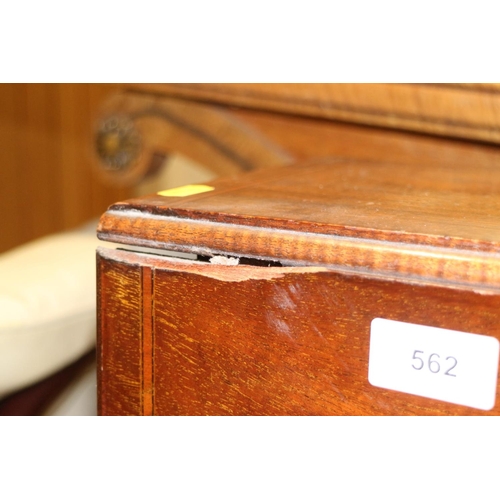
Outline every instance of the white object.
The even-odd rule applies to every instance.
[[[375,386],[466,406],[483,410],[491,410],[495,404],[499,355],[499,341],[494,337],[407,323],[379,318],[375,318],[371,324],[369,367],[368,378],[370,383]]]
[[[12,392],[30,385],[58,371],[91,350],[95,344],[96,332],[96,296],[95,249],[99,243],[93,229],[92,233],[80,231],[62,233],[42,238],[0,255],[0,398]]]

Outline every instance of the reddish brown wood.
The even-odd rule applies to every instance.
[[[97,110],[108,97],[121,87],[117,85],[91,84],[0,84],[0,212],[2,216],[2,229],[0,233],[0,252],[6,251],[36,238],[60,231],[73,228],[99,216],[112,202],[131,195],[131,190],[103,185],[96,176],[92,168],[91,153],[93,144],[92,127]]]
[[[141,285],[141,319],[130,317],[128,328],[143,335],[132,349],[113,320],[101,324],[102,346],[114,347],[117,335],[131,358],[131,367],[144,395],[139,405],[129,406],[128,414],[218,414],[447,415],[500,414],[499,405],[487,412],[372,387],[367,378],[370,321],[378,317],[500,337],[498,310],[500,295],[499,169],[500,150],[495,147],[380,130],[287,115],[293,113],[371,123],[361,117],[320,114],[322,106],[296,107],[287,102],[237,95],[237,102],[218,86],[210,97],[198,88],[183,86],[168,89],[171,95],[246,105],[247,109],[224,109],[224,120],[238,119],[239,140],[248,145],[257,132],[286,157],[303,160],[300,165],[257,172],[212,183],[214,191],[184,198],[169,198],[156,195],[114,204],[102,218],[99,233],[102,239],[141,247],[142,253],[101,249],[101,259],[118,272],[114,282],[101,278],[100,286],[110,298],[129,280],[131,268],[137,271]],[[170,249],[207,256],[220,255],[278,261],[286,267],[226,266],[146,255],[155,249]],[[421,131],[473,138],[451,122],[443,129],[420,127],[430,112],[441,113],[432,97],[412,124],[380,122],[385,126],[407,126]],[[101,383],[101,414],[114,414],[113,399],[122,392],[117,376],[128,371],[125,363],[117,371],[112,362],[105,368],[116,385]],[[209,112],[201,121],[210,143],[210,125],[215,119]],[[191,124],[196,124],[196,111],[202,104],[189,103]],[[398,95],[396,115],[410,102]],[[206,150],[207,161],[216,163],[217,151]],[[150,112],[165,105],[164,97],[157,98]],[[128,98],[130,106],[138,106],[143,96]],[[476,126],[484,128],[487,116],[481,115]],[[450,92],[478,92],[453,87]],[[167,134],[157,143],[169,146]],[[239,143],[232,138],[225,143],[232,147]],[[168,106],[183,105],[170,98]],[[272,114],[255,109],[280,110]],[[445,87],[425,95],[439,94]]]
[[[275,170],[264,174],[260,172],[211,182],[214,191],[187,197],[168,197],[155,195],[115,204],[109,208],[113,212],[135,210],[142,213],[239,225],[266,227],[324,234],[342,235],[411,243],[429,243],[462,248],[483,243],[485,248],[499,248],[500,234],[498,226],[500,183],[500,171],[492,166],[479,165],[472,169],[443,164],[439,169],[423,164],[419,166],[337,160],[319,160]]]
[[[379,317],[500,337],[499,317],[500,291],[489,295],[432,283],[410,284],[318,268],[263,268],[248,266],[222,266],[206,263],[188,262],[118,250],[100,249],[101,254],[109,265],[117,266],[125,276],[138,265],[150,268],[154,276],[153,326],[154,415],[465,415],[500,414],[500,401],[488,412],[373,387],[367,382],[370,320]],[[117,396],[120,381],[113,386],[101,384],[100,389],[104,394],[101,414],[114,414],[111,395]],[[110,323],[102,333],[110,346],[115,344],[114,338],[123,336],[123,331]],[[142,353],[129,348],[130,360],[140,360]],[[109,377],[116,376],[113,366],[108,364]],[[134,324],[136,331],[142,327],[136,315]],[[136,415],[137,405],[129,412]]]
[[[152,271],[150,267],[144,266],[142,269],[142,327],[142,362],[143,370],[142,374],[143,382],[142,389],[143,409],[142,411],[143,415],[152,415],[153,411],[153,327],[152,323],[153,319],[153,284]]]
[[[119,242],[212,255],[217,253],[274,260],[296,265],[327,265],[409,279],[436,279],[473,286],[480,285],[496,287],[500,284],[500,232],[497,221],[500,217],[500,169],[479,166],[473,170],[445,165],[439,169],[422,166],[401,166],[396,170],[393,165],[355,162],[322,162],[273,170],[265,174],[257,173],[210,183],[216,190],[183,198],[152,196],[115,204],[101,219],[99,234],[101,238]]]
[[[144,410],[143,405],[142,318],[142,301],[141,270],[140,266],[113,262],[98,257],[97,265],[99,282],[98,301],[98,357],[97,361],[98,379],[98,406],[106,409],[105,413],[115,415],[142,414]],[[112,331],[114,335],[108,335]]]

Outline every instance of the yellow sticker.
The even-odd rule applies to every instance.
[[[179,187],[161,191],[156,194],[169,197],[183,197],[202,193],[211,191],[216,188],[210,186],[204,185],[187,185]]]

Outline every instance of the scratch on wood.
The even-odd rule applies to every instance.
[[[284,334],[290,338],[290,339],[295,340],[293,336],[289,326],[286,321],[276,317],[274,311],[265,311],[265,315],[267,323],[271,326],[272,330],[277,331]]]

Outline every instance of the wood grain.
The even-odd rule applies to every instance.
[[[98,378],[98,408],[106,408],[106,412],[113,415],[142,414],[144,410],[143,399],[142,320],[142,286],[141,269],[139,265],[130,266],[119,263],[112,263],[98,255],[97,266],[99,287],[97,300],[98,304],[97,374]],[[146,300],[150,299],[150,295],[146,294]]]
[[[184,198],[151,196],[114,204],[101,219],[97,234],[102,239],[121,243],[183,251],[205,255],[233,255],[279,261],[288,265],[323,265],[341,267],[354,272],[377,273],[400,279],[435,279],[473,286],[482,285],[495,288],[500,285],[500,233],[497,222],[499,215],[500,171],[494,168],[458,169],[445,165],[440,170],[430,167],[401,166],[396,170],[392,165],[341,161],[333,162],[320,161],[308,164],[286,167],[213,182],[214,191]]]
[[[142,252],[100,249],[101,258],[117,273],[115,282],[100,278],[101,292],[112,298],[134,271],[141,285],[140,316],[127,317],[125,300],[123,322],[142,339],[131,348],[123,343],[143,400],[125,410],[113,407],[113,398],[120,398],[127,363],[106,365],[104,370],[116,385],[101,383],[101,413],[215,415],[480,415],[486,412],[372,387],[367,378],[370,321],[378,317],[500,337],[498,311],[500,297],[499,160],[497,112],[499,87],[492,85],[225,85],[130,85],[120,108],[131,116],[140,108],[149,118],[155,109],[180,110],[174,127],[171,122],[158,134],[159,122],[145,128],[145,138],[159,151],[174,148],[213,163],[221,152],[213,144],[226,144],[246,157],[258,143],[282,153],[283,162],[300,161],[296,166],[276,168],[279,162],[253,162],[259,172],[214,181],[215,191],[180,199],[152,195],[114,204],[102,217],[99,229],[101,239],[142,247]],[[284,267],[227,266],[148,255],[154,248],[176,250],[207,256],[222,255],[280,263]],[[100,330],[110,348],[122,340],[121,328],[112,317]],[[490,142],[490,145],[373,128],[373,125]],[[177,124],[187,115],[190,134]],[[237,134],[225,140],[233,122],[237,124]],[[230,173],[246,168],[228,163]],[[204,131],[201,143],[191,130]],[[487,414],[500,415],[499,403]],[[335,122],[350,121],[372,127]]]
[[[378,388],[370,385],[367,379],[370,321],[378,317],[500,337],[498,316],[500,294],[482,295],[475,292],[431,283],[417,285],[348,274],[328,269],[292,268],[258,268],[250,266],[226,266],[184,261],[120,250],[100,249],[101,254],[122,273],[127,274],[138,265],[149,267],[154,275],[154,300],[152,306],[154,389],[154,415],[500,415],[500,401],[488,412]],[[122,330],[110,322],[105,334],[122,338]],[[115,414],[110,398],[103,398],[102,414]],[[100,390],[108,394],[120,388],[101,384]],[[138,361],[143,354],[129,347],[128,353]],[[115,374],[113,365],[107,365],[108,376]],[[130,414],[136,414],[137,408],[130,408]]]
[[[116,86],[77,84],[0,84],[0,209],[3,219],[0,235],[0,252],[4,251],[31,240],[51,233],[74,227],[100,215],[112,202],[131,195],[131,190],[103,185],[92,166],[92,124],[97,110],[108,97],[117,90]]]
[[[185,84],[141,84],[127,85],[133,91],[181,97],[269,111],[371,125],[416,131],[431,134],[500,143],[500,84],[445,85],[433,84],[231,84]]]
[[[141,348],[142,354],[142,387],[141,391],[142,395],[142,414],[148,416],[153,414],[153,398],[154,394],[153,387],[153,323],[153,314],[152,310],[154,301],[153,278],[151,268],[147,266],[141,267],[142,275],[141,289],[142,305],[142,309],[141,313],[142,323],[141,329],[142,333],[142,344]]]

